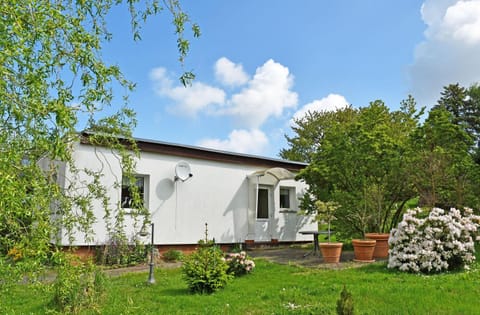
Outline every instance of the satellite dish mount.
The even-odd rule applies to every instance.
[[[194,175],[191,173],[190,165],[185,161],[180,161],[176,164],[175,169],[175,174],[174,181],[181,180],[183,183]]]

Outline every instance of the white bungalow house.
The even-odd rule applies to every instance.
[[[136,139],[140,153],[136,166],[137,185],[155,226],[154,243],[162,251],[172,247],[191,249],[204,237],[206,222],[208,226],[208,236],[221,244],[246,244],[311,241],[311,235],[301,235],[299,231],[317,229],[311,217],[299,214],[299,198],[304,192],[306,184],[294,179],[295,174],[308,164],[303,163],[263,157],[141,139]],[[78,168],[86,167],[103,171],[102,181],[106,185],[112,204],[119,204],[128,209],[129,191],[127,186],[119,187],[113,184],[122,177],[118,159],[109,149],[91,145],[85,136],[82,141],[74,145],[74,160]],[[75,245],[81,248],[105,243],[108,237],[105,225],[103,209],[100,205],[94,206],[94,212],[97,220],[93,227],[94,236],[92,241],[86,242],[81,234],[77,233],[73,244],[64,237],[61,241],[64,245]],[[139,232],[127,214],[125,225],[127,235]],[[60,171],[67,179],[70,171],[66,168]]]

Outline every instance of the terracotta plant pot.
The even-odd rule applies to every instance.
[[[388,240],[390,235],[388,234],[390,233],[366,233],[365,236],[367,238],[376,240],[376,243],[374,252],[373,257],[376,258],[387,258],[389,254],[388,252],[389,250]]]
[[[367,239],[353,239],[352,244],[354,248],[354,261],[361,262],[374,262],[373,255],[375,247],[376,241],[377,240]]]
[[[342,250],[343,243],[333,242],[335,243],[320,243],[319,245],[323,260],[326,263],[337,263],[339,262]]]

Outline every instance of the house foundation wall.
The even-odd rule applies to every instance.
[[[271,248],[275,247],[305,244],[311,242],[305,241],[283,242],[273,239],[269,242],[256,242],[252,240],[246,240],[245,243],[235,243],[217,244],[223,252],[228,252],[236,249],[249,250],[263,248]],[[82,260],[94,259],[98,249],[99,250],[104,246],[78,246],[72,247],[67,246],[63,247],[63,251],[69,251],[78,256]],[[155,250],[159,252],[161,257],[165,253],[171,250],[178,250],[185,254],[191,254],[198,248],[198,244],[167,244],[163,245],[155,245]]]

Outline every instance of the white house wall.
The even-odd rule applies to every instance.
[[[255,191],[254,186],[247,176],[265,168],[199,159],[191,159],[155,153],[142,152],[136,168],[137,174],[149,176],[145,187],[146,203],[151,215],[151,220],[155,225],[154,240],[156,244],[194,244],[205,236],[205,223],[208,223],[208,237],[220,243],[232,243],[243,242],[247,239],[254,239],[252,224],[256,219],[255,206]],[[114,187],[115,180],[121,181],[121,171],[116,157],[107,149],[84,145],[77,145],[74,156],[79,168],[86,167],[94,169],[102,169],[103,183],[107,186],[112,208],[120,201],[120,189]],[[297,194],[305,190],[305,184],[292,180],[285,180],[273,188],[274,202],[273,221],[271,237],[280,241],[295,241],[310,240],[309,236],[303,236],[297,231],[315,229],[316,225],[312,223],[310,218],[292,213],[279,213],[279,186],[295,187]],[[93,227],[95,234],[93,240],[87,241],[81,233],[77,233],[74,245],[101,244],[108,240],[107,233],[103,219],[104,213],[99,202],[93,206],[98,221]],[[190,165],[193,176],[184,182],[174,179],[176,165],[182,159]],[[132,236],[139,231],[140,226],[134,227],[134,222],[127,216],[124,226],[128,236]],[[295,200],[295,210],[299,209]],[[67,172],[67,177],[72,175]],[[64,244],[68,243],[64,238]]]
[[[121,181],[121,169],[115,155],[109,150],[102,147],[95,148],[90,146],[80,145],[75,146],[73,157],[78,169],[88,168],[92,170],[101,171],[103,175],[101,184],[105,185],[108,197],[110,201],[109,209],[116,209],[116,205],[120,198],[120,189],[115,187],[115,181]],[[86,235],[78,231],[74,232],[74,241],[70,243],[65,230],[62,236],[62,243],[65,245],[90,245],[103,244],[108,240],[106,227],[106,223],[103,219],[105,214],[100,200],[96,200],[92,205],[96,220],[92,227],[93,235]],[[65,178],[61,179],[65,183],[64,187],[69,194],[86,193],[84,186],[81,181],[89,181],[92,179],[83,172],[81,172],[77,175],[73,174],[68,168],[65,171]],[[71,210],[76,212],[76,209]]]
[[[275,233],[274,238],[277,238],[281,241],[287,241],[298,238],[297,234],[299,230],[317,230],[317,224],[312,222],[313,217],[309,216],[300,215],[287,210],[282,211],[280,208],[280,187],[295,188],[296,198],[291,200],[292,204],[291,210],[299,211],[299,202],[298,198],[302,196],[305,192],[306,186],[294,180],[284,180],[279,183],[274,191],[274,206],[276,218],[278,221],[275,227]]]

